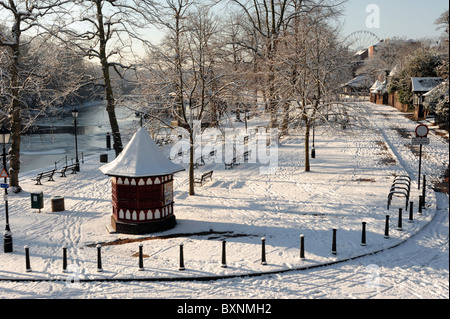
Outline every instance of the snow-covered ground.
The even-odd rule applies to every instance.
[[[423,147],[422,174],[427,174],[426,208],[420,216],[417,211],[420,191],[417,186],[418,159],[417,148],[409,146],[416,124],[392,107],[361,103],[368,126],[336,131],[325,125],[315,128],[316,158],[311,159],[311,172],[304,172],[303,131],[294,131],[279,144],[276,173],[261,174],[261,163],[244,163],[229,170],[221,163],[209,163],[199,168],[198,172],[213,170],[213,180],[195,189],[196,196],[188,196],[187,172],[176,173],[174,191],[176,227],[162,233],[138,236],[110,233],[106,229],[111,217],[111,187],[109,178],[101,173],[99,155],[86,158],[78,175],[55,176],[55,181],[44,181],[42,186],[31,180],[41,169],[21,174],[22,192],[8,196],[10,224],[13,235],[14,253],[0,253],[0,298],[212,298],[217,299],[240,298],[359,298],[439,298],[449,298],[448,195],[433,192],[431,183],[442,174],[449,159],[447,140],[431,131],[430,144]],[[395,197],[387,210],[387,196],[395,175],[408,174],[412,179],[410,200],[414,202],[414,222],[408,222],[409,210],[404,210],[404,197]],[[39,212],[31,207],[30,193],[44,192],[44,208]],[[51,196],[64,196],[65,212],[51,212]],[[97,243],[102,243],[102,272],[97,272]],[[25,245],[29,246],[32,272],[25,272]],[[184,248],[185,271],[178,271],[180,243]],[[62,246],[67,246],[68,272],[63,273]],[[261,237],[265,237],[266,265],[261,265]],[[144,270],[139,270],[138,251],[142,242],[144,257]],[[226,240],[226,268],[221,267],[222,240]],[[300,234],[305,240],[305,259],[299,259]],[[390,215],[390,239],[384,238],[386,215]],[[336,229],[337,254],[332,254],[332,229]],[[361,246],[362,222],[366,222],[366,246]],[[397,230],[399,207],[403,208],[402,230]],[[131,239],[121,245],[106,245],[116,239]],[[261,119],[253,118],[248,123],[249,127],[256,127]],[[114,156],[109,150],[108,155],[111,162]],[[3,207],[0,222],[4,224]]]

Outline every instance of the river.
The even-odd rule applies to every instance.
[[[56,161],[58,168],[67,160],[70,164],[72,158],[75,162],[76,153],[75,146],[74,123],[71,113],[72,108],[75,107],[79,110],[79,115],[77,119],[77,131],[78,151],[80,162],[82,157],[101,153],[107,151],[106,137],[111,131],[109,120],[105,107],[106,101],[96,101],[66,108],[65,115],[59,118],[39,118],[35,125],[38,129],[32,134],[26,134],[22,135],[21,149],[21,172],[25,172],[36,169],[49,166],[54,166]],[[123,145],[125,146],[127,142],[139,125],[139,118],[135,115],[133,111],[124,107],[116,107],[116,114],[121,132]],[[113,142],[111,137],[111,147]]]

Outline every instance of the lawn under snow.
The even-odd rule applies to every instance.
[[[421,233],[437,214],[446,214],[448,227],[448,195],[435,195],[430,182],[441,175],[448,160],[448,141],[430,132],[431,145],[424,146],[422,173],[427,175],[426,208],[421,216],[417,214],[418,200],[421,191],[417,186],[418,158],[416,148],[409,146],[416,124],[391,107],[363,103],[368,127],[337,131],[324,124],[315,130],[316,159],[311,159],[311,172],[304,172],[303,131],[291,131],[291,135],[282,139],[278,147],[278,159],[276,173],[261,175],[259,163],[243,163],[227,171],[222,163],[208,163],[195,173],[214,170],[212,181],[195,188],[195,196],[188,196],[187,171],[175,174],[174,192],[176,227],[161,233],[135,236],[107,232],[110,223],[111,207],[110,179],[98,169],[102,166],[97,155],[86,158],[79,173],[65,177],[55,176],[55,181],[43,181],[43,185],[36,185],[32,180],[41,169],[21,174],[22,193],[8,195],[10,224],[13,235],[14,253],[0,253],[0,298],[104,298],[135,297],[130,285],[142,287],[135,296],[157,298],[271,298],[310,297],[315,298],[346,297],[345,293],[303,295],[295,276],[306,282],[321,282],[313,270],[297,271],[311,266],[332,264],[324,268],[317,268],[316,272],[337,270],[353,262],[333,263],[381,251],[389,255],[389,248],[398,245]],[[408,174],[412,179],[410,200],[414,202],[414,222],[408,222],[409,210],[404,210],[404,197],[395,197],[387,211],[387,196],[395,175]],[[448,298],[448,242],[440,248],[436,282],[436,298]],[[208,295],[202,293],[218,283],[214,280],[203,284],[187,281],[173,281],[169,290],[165,280],[250,275],[279,271],[278,277],[269,276],[220,279],[222,288]],[[252,286],[252,280],[271,283],[284,293],[273,295],[266,289],[260,294],[255,290],[239,290]],[[30,193],[44,192],[44,207],[40,213],[31,207]],[[65,212],[51,212],[51,196],[64,196]],[[360,277],[350,290],[367,290],[367,275]],[[180,243],[184,245],[185,271],[178,271]],[[25,272],[25,245],[29,245],[32,272]],[[121,281],[112,283],[94,280],[139,279],[163,279],[155,282]],[[102,243],[102,272],[97,271],[97,243]],[[143,243],[144,271],[139,271],[138,256],[139,243]],[[266,265],[261,265],[261,237],[266,239]],[[63,273],[62,246],[67,246],[68,272]],[[337,255],[331,253],[333,228],[337,229]],[[305,238],[305,259],[299,259],[300,234]],[[226,240],[226,268],[221,267],[222,240]],[[386,214],[390,215],[390,239],[384,239]],[[366,222],[366,246],[361,246],[362,222]],[[402,231],[397,230],[399,207],[403,208]],[[250,128],[261,124],[261,119],[253,118],[247,123]],[[130,239],[126,244],[107,245],[119,239]],[[414,298],[409,292],[400,293],[394,297]],[[344,276],[330,285],[346,285]],[[431,236],[445,238],[445,234],[433,232]],[[113,151],[106,151],[111,162],[114,158]],[[422,258],[431,250],[423,247]],[[337,272],[333,277],[338,278],[343,273]],[[363,293],[356,298],[366,298]],[[163,150],[169,155],[168,146]],[[1,220],[4,224],[4,209]],[[148,284],[152,289],[143,289]],[[28,282],[23,279],[38,280]]]

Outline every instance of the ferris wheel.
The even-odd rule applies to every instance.
[[[350,52],[358,53],[361,50],[366,49],[382,41],[373,33],[369,31],[365,30],[360,30],[351,33],[344,39],[344,43]]]

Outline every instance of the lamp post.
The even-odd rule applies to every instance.
[[[80,171],[79,162],[78,154],[77,137],[77,123],[78,111],[75,107],[72,111],[72,116],[74,119],[75,140],[76,156],[76,171]]]
[[[311,158],[313,158],[314,159],[316,155],[315,146],[315,121],[313,121],[312,124],[313,137],[312,142]],[[313,107],[316,108],[317,98],[314,94],[314,97],[312,99]]]
[[[8,187],[7,182],[7,178],[5,175],[4,180],[4,184],[1,186],[4,187],[5,211],[5,215],[6,225],[4,235],[4,253],[8,253],[13,251],[13,244],[12,233],[10,229],[9,222],[8,199],[8,193],[7,189]],[[3,126],[0,129],[0,142],[3,147],[3,169],[6,173],[6,144],[8,144],[11,136],[10,131]]]
[[[312,127],[313,129],[313,136],[312,143],[313,141],[312,146],[311,156],[314,160],[316,152],[315,151],[315,127],[314,122]]]

